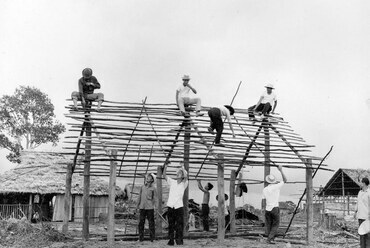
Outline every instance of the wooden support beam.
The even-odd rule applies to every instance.
[[[91,149],[91,127],[90,123],[86,123],[86,131],[85,152],[84,173],[84,179],[83,200],[83,219],[82,232],[82,236],[83,240],[87,241],[89,238],[89,223],[90,201],[90,171]]]
[[[342,202],[343,214],[343,218],[345,215],[346,206],[345,201],[345,192],[344,177],[344,173],[342,169],[341,174],[341,180],[342,196]]]
[[[65,234],[67,234],[68,230],[68,225],[70,217],[71,203],[72,194],[71,193],[72,183],[73,165],[71,164],[67,164],[66,182],[64,200],[64,212],[63,221],[62,232]]]
[[[309,158],[306,161],[306,190],[307,188],[306,197],[306,201],[307,221],[307,245],[312,245],[313,243],[313,215],[313,177],[312,162]]]
[[[264,187],[267,187],[268,185],[269,184],[265,181],[266,175],[267,177],[270,173],[270,134],[268,126],[268,122],[267,120],[263,120],[263,124],[264,122],[265,124],[263,128],[264,130],[264,144],[265,142],[264,151],[264,178],[263,176],[264,183]],[[266,209],[266,199],[263,199],[261,203],[262,207],[262,212],[265,213]],[[267,234],[267,225],[265,225],[265,231]],[[265,222],[265,216],[263,213],[262,217]]]
[[[229,194],[230,204],[229,208],[230,212],[230,230],[231,234],[236,234],[235,215],[235,208],[236,210],[235,201],[235,187],[236,175],[236,171],[234,170],[231,171],[230,183],[230,187]]]
[[[29,198],[28,214],[28,216],[27,217],[29,221],[31,221],[33,214],[33,195],[34,194],[30,193]]]
[[[157,181],[156,179],[157,185],[158,204],[157,209],[158,209],[157,214],[162,216],[162,208],[163,208],[162,204],[163,198],[162,179],[162,170],[161,166],[158,166],[157,169]],[[160,218],[159,215],[157,219],[156,217],[156,234],[160,235],[161,233],[162,235],[162,218]]]
[[[191,130],[190,123],[190,118],[186,117],[184,121],[185,125],[184,144],[184,165],[189,177],[189,171],[190,151],[190,128]],[[189,198],[189,185],[185,190],[183,198],[184,206],[184,235],[188,235],[189,228],[188,224],[189,216],[188,204]]]
[[[225,201],[224,180],[224,165],[222,161],[223,156],[219,154],[220,160],[218,163],[218,179],[217,183],[218,189],[218,208],[217,212],[218,216],[218,224],[217,239],[218,243],[223,243],[225,238]]]
[[[116,187],[116,183],[117,165],[115,161],[117,157],[117,150],[111,150],[110,157],[112,158],[111,163],[110,169],[109,188],[108,212],[108,223],[107,238],[108,244],[112,247],[114,246],[115,234],[115,218],[114,220],[115,212],[115,207]]]

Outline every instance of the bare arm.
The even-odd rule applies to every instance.
[[[228,111],[227,112],[227,117],[226,115],[229,125],[230,129],[232,132],[233,138],[235,138],[235,135],[233,127],[231,121],[230,115]]]
[[[282,165],[280,165],[279,164],[278,169],[280,172],[282,176],[284,183],[288,182],[287,181],[287,178],[283,171]]]
[[[190,84],[187,84],[187,86],[191,89],[194,94],[197,94],[196,88],[195,90]]]
[[[167,182],[167,173],[166,175],[167,167],[168,163],[166,163],[163,168],[163,176]]]
[[[178,98],[179,92],[180,91],[176,90],[176,103],[177,107],[179,105],[178,102]]]
[[[201,180],[197,180],[198,184],[198,188],[203,192],[206,193],[207,191],[203,188],[201,184]]]
[[[81,101],[83,106],[85,105],[85,98],[83,90],[83,85],[82,80],[79,80],[78,82],[79,92],[81,97]]]

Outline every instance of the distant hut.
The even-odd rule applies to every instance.
[[[72,162],[70,157],[59,153],[24,151],[21,157],[21,163],[14,168],[0,175],[0,213],[2,218],[12,217],[19,218],[25,216],[30,219],[37,212],[42,220],[62,221],[64,213],[64,201],[66,174],[66,170],[67,164]],[[96,177],[91,177],[90,190],[90,218],[94,221],[98,220],[100,214],[106,214],[108,203],[108,183]],[[72,180],[72,201],[70,213],[70,220],[75,221],[82,220],[82,212],[83,180],[83,176],[79,174],[74,174]]]
[[[319,206],[315,208],[319,211],[321,208],[321,212],[333,214],[339,217],[343,217],[346,215],[352,215],[355,207],[356,203],[357,196],[360,189],[361,181],[362,178],[366,177],[370,179],[370,170],[358,169],[345,169],[341,168],[333,175],[324,187],[320,188],[318,195],[320,202]]]

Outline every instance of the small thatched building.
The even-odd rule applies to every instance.
[[[64,200],[67,164],[72,162],[71,158],[59,153],[24,151],[21,157],[21,163],[14,168],[0,175],[0,213],[2,217],[6,217],[13,216],[17,218],[24,216],[30,218],[36,211],[44,220],[63,221],[64,209]],[[91,177],[90,190],[90,217],[92,221],[97,220],[100,213],[107,213],[108,201],[108,183],[96,177]],[[82,218],[83,175],[74,174],[72,180],[72,200],[70,216],[71,220],[76,221]]]
[[[318,195],[320,202],[320,206],[317,208],[326,213],[330,213],[335,215],[338,217],[343,217],[346,215],[352,215],[355,207],[356,203],[357,196],[361,186],[361,182],[362,178],[366,177],[370,179],[370,170],[358,169],[347,169],[341,168],[332,176],[324,187],[319,189]]]

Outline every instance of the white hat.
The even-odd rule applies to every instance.
[[[190,80],[190,79],[189,75],[185,75],[181,78],[184,80]]]
[[[274,88],[273,84],[270,83],[264,86],[267,88],[269,88],[274,89]]]
[[[358,231],[359,235],[364,235],[370,232],[370,220],[366,220],[359,226]]]
[[[275,176],[271,174],[269,175],[267,175],[265,179],[265,181],[271,184],[273,184],[277,182]]]

